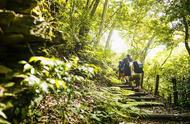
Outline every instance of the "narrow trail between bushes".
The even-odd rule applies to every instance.
[[[119,87],[123,89],[128,90],[134,91],[135,92],[127,96],[128,100],[135,103],[134,106],[138,108],[139,112],[138,113],[140,114],[132,113],[130,115],[135,118],[134,122],[132,123],[143,124],[189,124],[190,122],[190,113],[189,113],[184,110],[179,110],[175,109],[169,105],[165,104],[161,98],[156,96],[154,96],[151,94],[142,89],[138,89],[135,87],[130,86],[126,85],[122,84],[124,85],[116,85],[116,87]],[[128,103],[130,103],[129,101]]]

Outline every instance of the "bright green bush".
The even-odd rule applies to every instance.
[[[190,102],[190,99],[188,95],[186,95],[190,92],[189,90],[190,86],[188,82],[190,81],[190,61],[188,55],[183,52],[182,53],[174,55],[171,56],[161,68],[161,66],[164,60],[164,58],[166,58],[165,54],[160,54],[154,59],[148,63],[145,64],[145,80],[144,87],[148,90],[153,92],[154,90],[155,85],[156,75],[160,75],[159,91],[159,95],[164,97],[165,99],[169,99],[169,98],[171,95],[173,100],[173,89],[172,78],[176,78],[177,82],[178,100],[178,104],[184,106],[188,106]]]
[[[32,88],[33,92],[38,93],[47,93],[51,91],[57,92],[66,90],[72,83],[73,86],[73,82],[82,78],[92,78],[95,74],[97,71],[96,67],[92,64],[79,65],[78,62],[78,57],[72,58],[71,57],[71,61],[69,61],[65,62],[55,58],[36,57],[32,57],[29,61],[30,62],[23,61],[19,62],[24,65],[23,69],[23,73],[17,74],[16,77],[22,77],[23,79],[21,83],[24,85],[26,85],[30,87],[28,88]]]
[[[10,87],[11,92],[12,94],[8,93],[7,87],[13,83],[3,83],[7,85],[1,85],[0,89],[1,93],[1,98],[0,103],[2,103],[0,107],[1,117],[1,121],[5,121],[6,117],[3,110],[7,109],[5,113],[8,115],[8,120],[12,122],[17,123],[24,119],[28,120],[34,119],[39,116],[41,116],[41,114],[36,108],[41,102],[45,95],[50,94],[65,94],[66,98],[71,99],[75,87],[78,85],[80,86],[86,83],[85,79],[93,79],[98,71],[98,69],[95,65],[91,64],[79,64],[79,60],[77,57],[73,57],[69,60],[64,61],[54,58],[49,58],[38,56],[30,58],[29,62],[23,61],[19,62],[23,65],[23,70],[13,75],[9,80],[13,81],[14,87]],[[13,107],[6,107],[11,105],[11,103]],[[14,96],[11,95],[14,94]]]
[[[176,78],[177,82],[177,88],[179,100],[178,98],[178,104],[181,105],[189,106],[190,104],[190,99],[188,95],[190,87],[189,80],[190,82],[190,61],[187,55],[177,55],[173,58],[171,58],[171,60],[167,63],[164,66],[164,67],[162,71],[162,75],[161,86],[160,86],[163,91],[162,90],[159,92],[170,92],[166,94],[173,94],[173,86],[172,81],[171,83],[172,78]]]

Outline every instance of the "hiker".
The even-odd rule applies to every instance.
[[[127,84],[129,81],[129,76],[131,76],[131,73],[130,62],[134,61],[133,60],[130,55],[127,55],[126,58],[125,58],[121,61],[119,63],[119,67],[118,65],[119,69],[119,79],[121,79],[121,77],[126,77],[126,80],[125,78]]]
[[[123,78],[127,84],[130,84],[128,85],[132,86],[133,82],[137,85],[135,86],[140,89],[141,78],[143,71],[143,64],[140,62],[135,60],[133,61],[132,57],[129,55],[127,55],[123,60],[119,62],[119,67],[118,65],[119,71],[119,79]]]
[[[143,71],[143,64],[141,62],[137,61],[133,61],[133,69],[134,73],[142,73]]]
[[[143,64],[141,62],[137,61],[133,61],[131,65],[131,69],[132,73],[129,79],[130,82],[134,82],[135,83],[137,88],[140,89],[141,89],[141,79],[143,72]]]
[[[125,76],[123,75],[124,73],[124,61],[122,60],[120,61],[119,60],[118,71],[119,76],[118,74],[119,79],[120,79]]]

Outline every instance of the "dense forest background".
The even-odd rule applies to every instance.
[[[118,79],[118,62],[129,53],[136,60],[143,62],[144,72],[143,89],[150,93],[154,94],[155,88],[155,81],[159,78],[159,84],[157,96],[163,99],[165,103],[185,110],[190,104],[190,51],[189,40],[190,18],[190,0],[26,0],[1,0],[0,3],[0,102],[0,123],[65,123],[122,123],[131,121],[131,113],[141,116],[139,112],[135,106],[135,102],[127,101],[126,95],[131,93],[132,91],[110,86],[124,83]],[[125,44],[120,49],[119,44]],[[117,32],[118,36],[113,35]]]

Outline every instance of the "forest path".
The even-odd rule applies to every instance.
[[[119,87],[123,89],[134,91],[134,93],[127,96],[127,97],[129,100],[129,102],[126,103],[130,104],[130,100],[132,103],[133,101],[133,105],[138,108],[140,114],[132,113],[131,116],[139,119],[135,119],[135,123],[142,124],[190,124],[190,113],[185,113],[187,112],[177,110],[170,106],[165,104],[164,103],[162,99],[162,98],[154,96],[151,94],[142,89],[138,89],[135,87],[130,86],[126,85],[117,85],[117,87]]]

